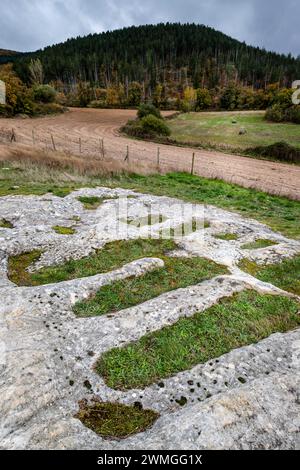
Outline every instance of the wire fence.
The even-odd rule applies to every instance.
[[[262,176],[256,178],[252,175],[245,172],[245,168],[236,161],[236,165],[231,164],[220,166],[209,157],[205,158],[202,152],[198,152],[191,149],[174,147],[164,145],[160,146],[154,143],[138,141],[123,139],[113,135],[95,137],[80,134],[80,130],[76,129],[72,134],[65,133],[65,129],[36,129],[25,126],[18,129],[0,128],[0,142],[14,146],[19,144],[49,152],[57,152],[62,153],[66,156],[75,156],[90,160],[112,162],[116,161],[129,166],[139,172],[139,168],[147,168],[152,172],[164,173],[173,171],[193,174],[212,179],[219,179],[252,189],[260,189],[271,194],[286,196],[296,200],[300,200],[300,191],[283,178],[277,181],[267,179]]]
[[[124,145],[116,145],[114,141],[116,139],[101,137],[97,138],[88,136],[61,134],[54,132],[44,130],[40,132],[32,128],[31,133],[28,129],[20,131],[13,129],[0,128],[0,143],[11,144],[20,144],[40,149],[48,152],[50,151],[59,152],[68,155],[80,156],[84,158],[109,161],[116,160],[126,162],[131,164],[138,163],[155,168],[159,171],[181,171],[194,173],[195,167],[195,153],[192,154],[189,159],[183,159],[181,163],[175,158],[163,154],[161,147],[153,145],[153,152],[149,155],[149,148],[144,148],[140,145],[136,145],[136,142],[125,141]]]

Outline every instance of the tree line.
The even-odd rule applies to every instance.
[[[299,121],[299,106],[288,109],[291,105],[291,83],[300,77],[300,59],[278,54],[247,45],[205,26],[192,24],[167,24],[125,28],[120,30],[70,39],[64,43],[49,47],[34,53],[9,56],[5,50],[1,59],[11,64],[0,65],[0,79],[6,81],[8,92],[7,106],[0,109],[0,114],[36,114],[42,112],[56,112],[58,106],[72,106],[100,108],[138,108],[141,103],[152,103],[156,108],[177,110],[185,112],[207,110],[240,110],[273,108],[269,116],[273,120],[286,120]],[[46,84],[53,89],[45,88],[35,89]]]

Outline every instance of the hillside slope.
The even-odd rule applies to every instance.
[[[15,61],[17,57],[18,57],[22,54],[20,53],[15,51],[3,49],[0,48],[0,65],[6,63]]]
[[[43,63],[46,80],[60,80],[68,85],[78,80],[87,81],[106,87],[110,84],[127,84],[134,81],[140,82],[147,88],[154,89],[157,84],[169,82],[183,87],[189,84],[211,88],[224,85],[230,80],[259,88],[271,83],[278,82],[284,87],[300,76],[300,60],[249,46],[209,27],[193,24],[172,24],[168,23],[127,28],[70,39],[63,43],[51,46],[24,57],[16,64],[17,71],[25,81],[28,77],[28,63],[32,57],[39,57]]]
[[[17,53],[19,52],[9,50],[3,49],[0,48],[0,56],[14,56],[20,53]]]

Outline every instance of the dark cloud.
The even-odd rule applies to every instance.
[[[124,26],[171,21],[192,22],[206,24],[222,31],[231,36],[251,44],[284,53],[300,54],[299,0],[237,0],[67,0],[1,0],[0,29],[0,48],[12,49],[25,51],[34,50],[47,45],[63,41],[69,37],[118,28]]]

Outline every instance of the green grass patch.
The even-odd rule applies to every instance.
[[[129,406],[118,403],[99,402],[89,406],[81,406],[80,410],[75,417],[81,421],[84,425],[96,433],[105,438],[115,438],[124,439],[130,436],[144,431],[153,425],[159,416],[155,411],[145,409],[145,410],[138,406]]]
[[[86,316],[103,314],[110,310],[117,310],[126,304],[126,295],[128,307],[133,303],[139,303],[163,292],[195,283],[227,272],[225,268],[202,258],[172,258],[167,256],[168,252],[177,249],[177,244],[172,240],[139,239],[133,240],[118,241],[107,244],[95,254],[78,260],[71,260],[61,265],[43,268],[33,273],[28,273],[27,268],[40,257],[41,252],[37,251],[9,257],[8,276],[11,281],[18,285],[35,286],[61,282],[74,279],[87,277],[117,269],[126,264],[135,260],[147,257],[157,257],[163,259],[166,264],[166,269],[159,269],[153,272],[153,277],[146,275],[141,278],[142,282],[137,277],[126,281],[130,284],[124,282],[124,286],[118,282],[101,290],[93,300],[76,304],[75,311]],[[120,288],[126,289],[122,295]],[[141,292],[134,290],[135,281],[137,289]],[[144,287],[143,282],[149,282]],[[132,288],[132,292],[127,292],[127,290]],[[105,297],[101,298],[105,291]],[[157,284],[163,282],[161,286]],[[154,285],[150,286],[153,281]]]
[[[175,227],[170,227],[164,228],[159,232],[159,236],[163,238],[173,238],[171,239],[182,238],[183,236],[187,236],[200,230],[210,227],[210,222],[206,220],[204,221],[200,219],[193,218],[192,220],[186,223],[183,223]]]
[[[4,228],[11,229],[13,228],[13,224],[8,221],[4,219],[0,219],[0,228]]]
[[[30,183],[29,185],[25,184],[19,185],[21,186],[0,185],[0,196],[13,195],[21,195],[28,196],[32,195],[41,196],[45,194],[50,193],[58,197],[64,198],[77,188],[75,187],[55,187],[57,186],[50,187],[49,184],[40,184]]]
[[[194,219],[189,223],[183,223],[175,227],[170,227],[164,228],[159,232],[159,236],[163,238],[167,238],[169,237],[173,239],[180,238],[184,237],[182,236],[187,236],[198,231],[199,230],[208,227],[205,227],[205,223],[200,220]]]
[[[260,266],[256,263],[246,258],[244,258],[239,262],[238,267],[242,270],[250,274],[251,276],[256,277],[259,270],[263,266]]]
[[[115,282],[113,284],[102,287],[95,296],[90,299],[79,302],[73,307],[74,313],[81,317],[97,316],[114,312],[140,304],[169,291],[194,285],[208,279],[227,273],[227,269],[208,260],[201,258],[173,258],[160,254],[159,257],[166,263],[164,268],[157,269],[140,277],[135,277]]]
[[[240,262],[239,267],[244,271],[259,279],[264,282],[270,283],[284,290],[300,296],[300,255],[291,259],[283,260],[281,263],[261,266],[252,261],[245,259]]]
[[[121,348],[115,348],[103,354],[96,364],[96,370],[105,380],[108,386],[115,389],[126,390],[134,388],[143,388],[158,381],[220,356],[236,348],[258,342],[276,332],[285,332],[300,326],[299,304],[290,298],[266,295],[260,295],[253,291],[245,291],[230,298],[224,298],[217,304],[204,312],[197,313],[193,317],[180,319],[177,323],[145,336],[138,341]]]
[[[85,209],[88,210],[96,210],[104,201],[105,199],[106,198],[81,196],[77,198],[84,206]]]
[[[48,193],[63,197],[78,188],[103,186],[110,187],[121,187],[145,193],[178,198],[189,202],[211,204],[221,208],[237,212],[246,217],[253,218],[268,225],[274,230],[293,238],[300,238],[300,202],[291,200],[285,197],[273,196],[257,190],[243,188],[237,185],[217,180],[213,180],[181,173],[173,173],[166,175],[139,176],[134,175],[111,178],[86,178],[70,187],[69,179],[58,183],[55,179],[64,178],[62,174],[49,176],[49,181],[37,182],[29,171],[22,170],[22,185],[15,187],[20,181],[20,172],[17,167],[8,172],[0,169],[0,196],[13,195],[42,195]],[[45,178],[50,173],[46,171]]]
[[[15,256],[9,257],[9,270],[8,275],[10,279],[18,285],[24,285],[19,283],[19,278],[22,280],[25,275],[27,284],[34,286],[60,282],[74,279],[87,277],[117,269],[126,264],[135,260],[147,257],[159,257],[169,251],[177,248],[176,244],[170,240],[137,239],[133,240],[118,241],[106,244],[102,249],[97,250],[96,254],[77,260],[70,260],[61,265],[51,267],[47,267],[33,273],[29,273],[25,270],[40,256],[41,252],[36,251]],[[18,276],[14,273],[18,272]]]
[[[228,241],[234,241],[238,239],[238,235],[233,233],[222,233],[214,235],[214,238],[221,240]]]
[[[248,243],[241,246],[241,249],[245,249],[252,250],[265,248],[271,246],[277,245],[278,243],[271,240],[265,239],[258,239],[253,242]]]
[[[172,173],[167,175],[142,176],[133,176],[121,180],[118,184],[126,188],[134,189],[140,192],[147,193],[152,193],[157,195],[175,197],[189,202],[211,204],[226,210],[231,210],[239,213],[245,217],[253,218],[270,226],[273,230],[278,231],[287,236],[294,238],[300,238],[300,202],[277,196],[273,196],[257,190],[243,188],[237,185],[217,180],[212,180],[186,174],[182,173]]]
[[[300,148],[300,137],[298,125],[289,123],[273,123],[266,121],[262,112],[252,113],[236,113],[228,112],[206,113],[195,113],[181,114],[174,119],[170,120],[168,124],[171,130],[171,137],[179,143],[188,144],[200,144],[207,147],[211,147],[223,149],[227,146],[229,148],[246,150],[250,147],[269,146],[278,142],[285,141],[297,148]],[[247,131],[243,136],[239,134],[241,127]]]
[[[156,214],[147,215],[149,216],[135,218],[121,219],[120,220],[121,222],[138,227],[150,226],[163,223],[168,219],[161,214],[154,215]]]
[[[9,257],[8,264],[8,278],[14,283],[19,286],[29,286],[33,285],[32,282],[32,274],[27,271],[27,268],[34,263],[39,259],[42,253],[41,251],[36,250],[34,251]]]
[[[33,179],[26,181],[26,175],[20,184],[20,171],[12,170],[9,175],[9,179],[6,174],[4,179],[0,167],[0,197],[10,195],[21,195],[28,196],[32,195],[41,196],[49,193],[55,196],[63,198],[70,194],[70,193],[76,189],[79,189],[79,185],[75,185],[71,186],[66,182],[59,184],[51,180],[48,182],[38,182]],[[23,172],[21,172],[21,176],[23,177]],[[81,183],[80,187],[84,186]]]
[[[74,228],[61,226],[54,226],[53,229],[55,232],[61,235],[74,235],[76,232]]]

